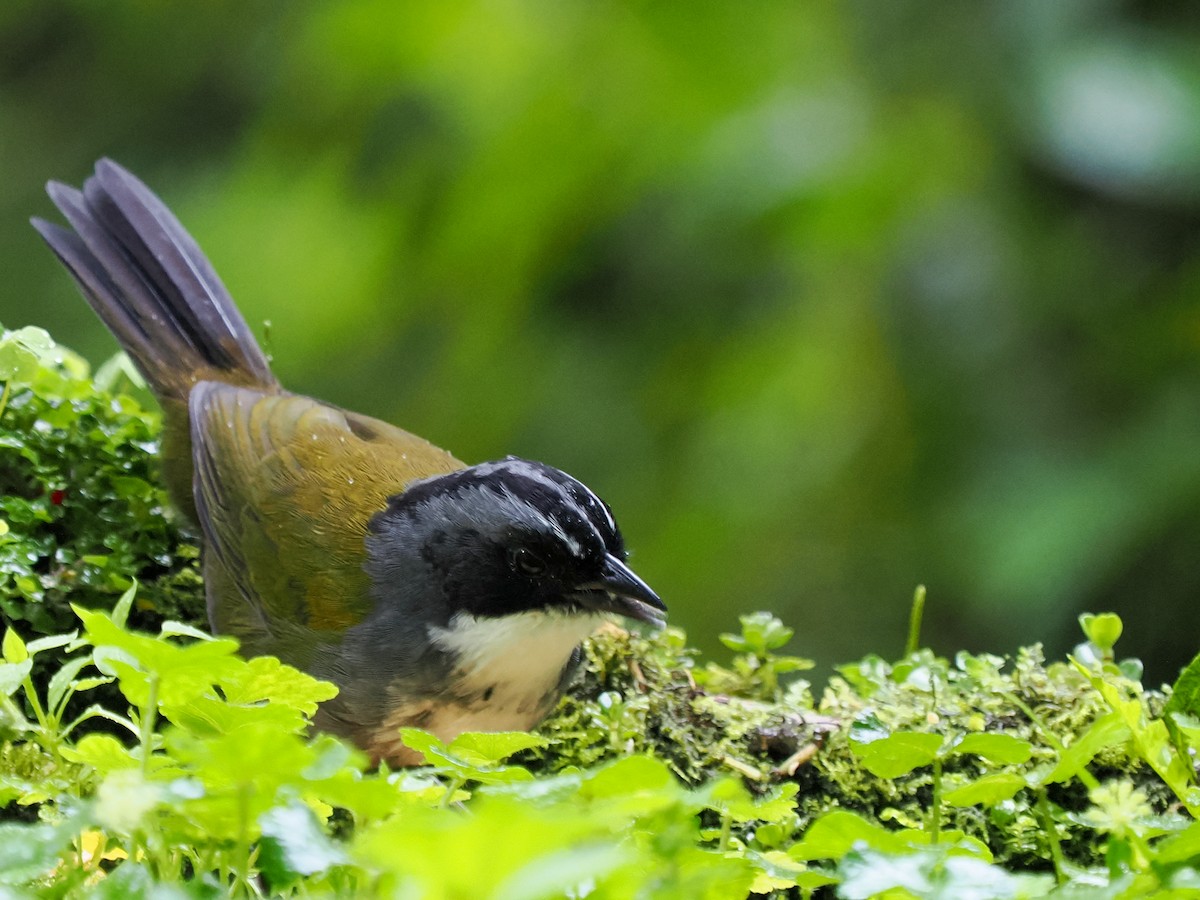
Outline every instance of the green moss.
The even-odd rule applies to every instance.
[[[815,704],[806,681],[778,687],[766,698],[761,682],[746,682],[740,674],[751,665],[741,654],[727,668],[710,664],[698,680],[694,653],[679,628],[649,638],[610,629],[588,644],[586,665],[576,685],[538,732],[550,740],[549,748],[528,753],[528,764],[548,772],[593,765],[635,753],[649,753],[667,761],[679,776],[694,785],[735,772],[758,794],[791,780],[799,784],[794,836],[832,809],[852,810],[884,825],[920,828],[927,822],[932,795],[933,769],[923,766],[901,777],[882,778],[865,769],[851,741],[860,729],[938,734],[948,741],[971,734],[1001,733],[1029,743],[1032,755],[1019,771],[1032,772],[1054,765],[1061,745],[1072,745],[1109,709],[1086,676],[1069,663],[1045,663],[1040,647],[1023,648],[1012,658],[961,653],[952,662],[922,650],[894,666],[874,656],[840,668]],[[1045,815],[1038,810],[1039,793],[1030,789],[990,808],[944,806],[942,824],[984,843],[999,862],[1035,870],[1050,868]],[[1056,823],[1067,827],[1062,843],[1067,860],[1082,867],[1100,864],[1104,847],[1094,833],[1070,827],[1070,817],[1089,807],[1087,787],[1073,781],[1045,787]],[[1129,777],[1144,792],[1158,815],[1178,807],[1177,798],[1143,761],[1120,742],[1100,748],[1093,767],[1099,778]],[[943,794],[996,772],[997,767],[974,755],[952,756],[942,768]],[[712,685],[744,685],[742,694],[717,692],[696,683],[701,679]],[[1160,705],[1162,696],[1146,692],[1147,702]]]

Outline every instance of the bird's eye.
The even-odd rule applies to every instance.
[[[546,571],[546,562],[537,552],[523,546],[512,551],[510,555],[510,560],[513,568],[529,576],[538,576]]]

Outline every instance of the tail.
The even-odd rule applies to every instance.
[[[193,386],[202,381],[221,381],[270,393],[281,391],[267,360],[232,299],[201,250],[164,204],[137,178],[111,160],[99,160],[95,175],[86,181],[81,191],[52,181],[46,189],[74,231],[36,218],[31,222],[73,276],[85,298],[139,368],[164,408],[162,474],[178,508],[198,523],[193,494],[193,466],[188,414],[188,397]]]
[[[31,222],[71,273],[86,299],[135,363],[165,407],[185,405],[191,386],[202,380],[215,380],[273,391],[279,389],[266,358],[227,290],[198,246],[160,199],[132,174],[109,159],[101,159],[81,191],[54,181],[48,184],[47,191],[74,231],[36,218]]]

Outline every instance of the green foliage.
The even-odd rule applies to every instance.
[[[167,511],[168,501],[158,479],[156,456],[160,415],[117,388],[124,377],[120,366],[105,366],[109,380],[93,382],[82,359],[57,345],[40,329],[25,328],[10,332],[0,330],[0,461],[0,612],[7,623],[22,623],[25,634],[57,634],[71,629],[76,621],[69,606],[110,607],[135,578],[146,586],[140,593],[133,621],[155,628],[167,617],[196,621],[204,615],[194,548],[183,541]]]
[[[797,770],[745,777],[770,751],[752,743],[722,749],[700,779],[681,779],[665,746],[614,747],[587,766],[514,763],[513,754],[573,753],[560,729],[576,698],[537,734],[462,735],[448,745],[421,731],[406,731],[405,741],[425,754],[426,767],[405,772],[365,771],[363,756],[334,738],[308,733],[308,720],[334,689],[272,659],[240,660],[235,644],[168,623],[156,638],[130,631],[122,622],[133,593],[111,614],[79,609],[82,633],[26,645],[10,629],[4,636],[3,688],[10,710],[21,696],[39,715],[19,722],[0,762],[5,801],[37,807],[39,822],[5,825],[0,880],[13,895],[140,896],[173,885],[186,896],[258,894],[555,897],[586,889],[591,897],[729,898],[830,886],[842,897],[1033,896],[1138,897],[1200,885],[1200,828],[1188,813],[1196,785],[1193,769],[1175,764],[1200,749],[1187,735],[1182,755],[1166,740],[1162,720],[1141,714],[1155,699],[1118,673],[1061,663],[1044,669],[1027,654],[1013,674],[1039,685],[1007,699],[1030,714],[977,731],[972,713],[933,720],[924,701],[880,715],[879,696],[909,681],[916,669],[865,662],[875,688],[865,697],[835,683],[820,708],[845,717],[818,754]],[[115,678],[129,710],[100,711],[70,724],[55,716],[65,696]],[[679,677],[679,641],[668,635],[631,645],[647,665],[627,689],[654,692],[645,670]],[[1050,730],[1033,708],[1048,691],[1086,705],[1084,734]],[[941,704],[965,678],[1001,678],[991,658],[962,657],[956,666],[925,657],[924,666],[942,671]],[[64,650],[51,691],[39,692],[27,678],[33,655]],[[621,659],[631,648],[629,635],[605,635],[590,647],[595,660]],[[82,721],[101,715],[125,734],[80,733]],[[1064,768],[1063,757],[1082,744],[1088,749]],[[34,748],[34,771],[15,750]],[[924,728],[896,727],[920,714]],[[592,665],[583,691],[604,668]],[[1121,729],[1100,725],[1117,714]],[[926,684],[912,695],[933,699]],[[888,802],[862,803],[872,793]]]
[[[1200,657],[1165,695],[1143,689],[1137,663],[1114,654],[1124,623],[1111,614],[1081,616],[1084,639],[1072,659],[1047,664],[1037,646],[1009,658],[961,653],[950,660],[920,648],[893,663],[874,655],[841,667],[817,699],[807,681],[786,678],[810,664],[783,653],[793,631],[767,612],[741,616],[741,630],[721,637],[734,658],[700,665],[681,629],[646,637],[611,628],[589,642],[583,674],[537,734],[466,734],[448,743],[415,729],[402,736],[426,761],[411,771],[371,770],[357,749],[309,729],[313,713],[336,689],[271,658],[240,659],[236,643],[155,611],[128,576],[101,585],[128,585],[107,611],[95,607],[110,595],[82,577],[54,584],[70,613],[69,630],[25,639],[41,612],[11,617],[0,641],[0,801],[11,821],[0,824],[0,886],[8,897],[295,896],[740,898],[748,896],[1129,898],[1190,895],[1200,887],[1200,790],[1193,761],[1200,752]],[[90,484],[84,507],[114,517],[101,527],[135,572],[156,570],[142,553],[189,559],[159,503],[130,502],[113,470],[148,475],[156,423],[131,414],[131,400],[89,388],[81,368],[46,339],[19,332],[6,338],[14,359],[0,431],[15,436],[22,421],[36,447],[46,430],[67,443],[58,466]],[[0,547],[28,547],[36,536],[72,547],[99,526],[52,512],[48,520],[11,518]],[[0,607],[34,610],[17,577],[0,584]],[[11,446],[36,474],[50,472],[48,444],[32,457]],[[129,624],[149,608],[159,618],[153,637]],[[62,426],[38,426],[65,403],[72,407]],[[85,464],[69,458],[82,445],[104,451]],[[103,432],[104,441],[80,444],[83,427]]]
[[[793,629],[787,627],[774,615],[762,611],[740,616],[741,630],[739,634],[725,633],[720,635],[720,642],[737,653],[730,671],[717,666],[709,666],[700,681],[718,693],[758,694],[764,701],[777,699],[780,675],[811,669],[815,664],[810,660],[775,653],[790,641],[794,633]]]
[[[11,800],[39,804],[43,824],[24,826],[9,836],[26,851],[0,863],[0,880],[11,885],[74,892],[113,890],[108,878],[167,884],[190,880],[239,893],[288,890],[389,893],[402,888],[430,897],[472,897],[489,883],[501,897],[555,896],[575,885],[594,883],[597,897],[628,896],[636,885],[649,885],[656,897],[743,896],[764,871],[777,880],[785,862],[764,865],[728,836],[706,840],[698,816],[708,813],[724,823],[789,822],[794,808],[794,784],[757,799],[736,778],[725,777],[694,788],[683,785],[662,761],[639,755],[539,779],[504,759],[545,742],[526,734],[463,735],[447,746],[423,732],[405,732],[407,742],[425,753],[428,767],[416,773],[364,772],[362,755],[331,737],[307,735],[309,717],[334,689],[272,659],[240,660],[233,641],[191,635],[183,642],[170,624],[156,638],[128,631],[115,616],[79,609],[84,634],[58,642],[83,654],[63,662],[67,692],[87,689],[98,676],[83,674],[80,663],[116,680],[129,703],[128,714],[107,716],[124,727],[125,739],[101,732],[73,739],[74,727],[45,716],[23,724],[21,738],[39,743],[44,754],[42,781],[20,792],[13,782]],[[45,649],[22,644],[10,629],[5,638],[8,696],[21,689],[34,709],[54,706],[27,681],[30,653]],[[349,836],[336,837],[333,809],[350,820]]]

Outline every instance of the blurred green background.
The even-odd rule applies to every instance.
[[[1125,652],[1145,658],[1151,681],[1169,679],[1200,645],[1200,7],[1173,2],[1002,0],[963,2],[618,3],[559,0],[166,3],[8,0],[0,8],[0,322],[41,325],[97,363],[115,349],[26,220],[53,211],[41,190],[47,178],[81,182],[96,157],[109,154],[148,180],[193,231],[266,341],[288,387],[393,420],[474,462],[511,453],[542,459],[580,476],[615,506],[641,572],[671,604],[673,618],[709,650],[740,612],[769,607],[798,629],[793,649],[826,665],[871,651],[898,656],[913,586],[929,585],[925,638],[936,650],[1006,650],[1041,639],[1059,653],[1077,640],[1079,611],[1113,609],[1126,616]]]

